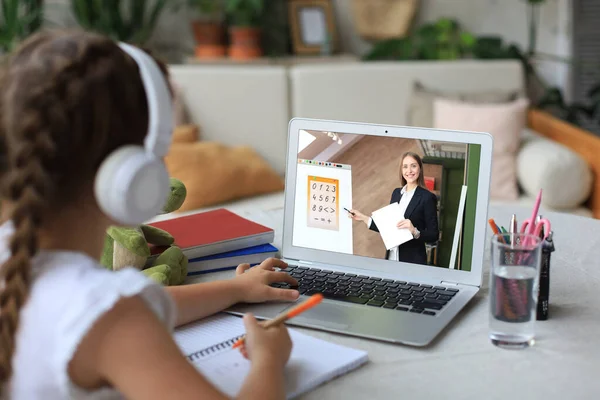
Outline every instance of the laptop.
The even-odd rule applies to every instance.
[[[289,124],[282,248],[280,257],[289,264],[288,272],[299,281],[300,301],[315,293],[323,293],[324,299],[320,305],[288,321],[291,325],[413,346],[428,346],[479,291],[481,286],[485,243],[493,141],[490,134],[339,121],[293,118]],[[252,312],[257,318],[270,319],[296,304],[274,302],[259,304],[238,304],[226,311],[237,315]],[[401,197],[413,191],[410,202],[404,202],[404,216],[415,221],[418,234],[410,227],[400,231],[394,216],[402,206]],[[415,179],[415,158],[400,159],[407,152],[419,155],[423,180]],[[403,170],[407,171],[405,181],[419,188],[403,192]],[[352,219],[348,211],[369,217],[369,221]],[[290,287],[284,283],[274,283],[278,287]]]

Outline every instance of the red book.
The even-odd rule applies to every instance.
[[[274,230],[244,218],[228,210],[222,208],[216,210],[199,213],[156,222],[147,224],[168,231],[174,238],[174,245],[180,247],[188,259],[202,257],[270,243],[274,240]],[[164,247],[153,246],[150,251],[153,256],[163,251]]]

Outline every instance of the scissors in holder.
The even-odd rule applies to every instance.
[[[536,221],[531,218],[526,219],[523,223],[521,227],[521,234],[528,233],[532,229],[531,226],[534,226],[532,234],[541,238],[542,240],[545,239],[548,234],[551,230],[551,224],[549,220],[545,218],[538,217]],[[543,231],[543,237],[541,236]]]

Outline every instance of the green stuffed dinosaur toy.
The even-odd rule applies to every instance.
[[[164,285],[178,285],[184,282],[187,274],[188,259],[179,247],[173,245],[174,239],[171,234],[161,229],[148,225],[143,224],[134,228],[128,228],[112,226],[108,228],[100,264],[111,270],[118,270],[125,267],[136,267],[149,277]],[[179,180],[175,178],[170,178],[170,193],[166,204],[162,210],[164,214],[172,212],[180,208],[186,197],[187,193],[185,185]],[[150,251],[149,243],[156,246],[170,246],[151,263],[149,263]]]

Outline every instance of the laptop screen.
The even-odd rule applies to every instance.
[[[481,147],[476,144],[309,130],[300,130],[299,134],[292,233],[292,245],[298,247],[430,266],[434,268],[446,268],[467,271],[471,270]]]

